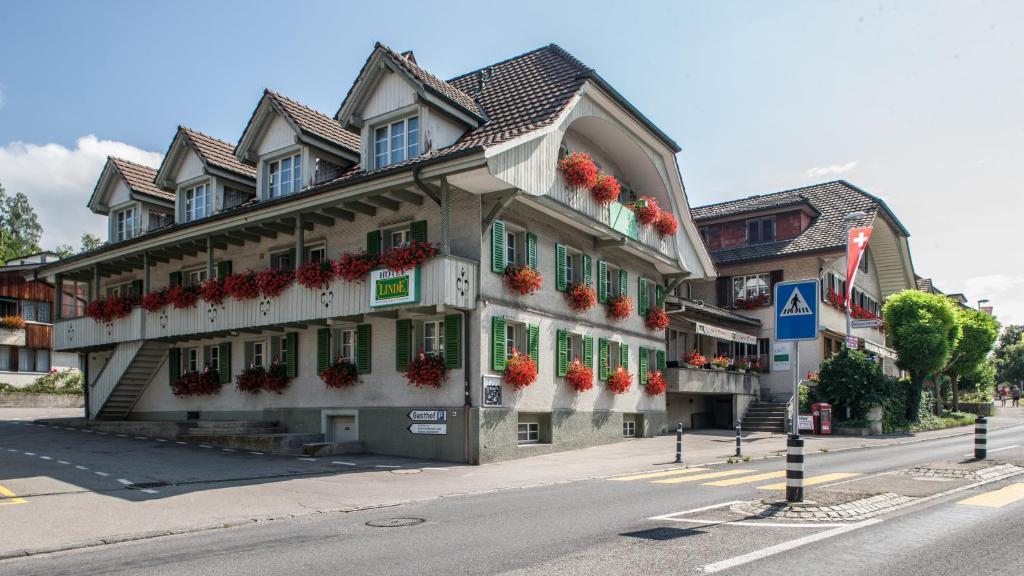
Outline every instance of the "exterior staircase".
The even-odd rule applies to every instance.
[[[166,359],[170,345],[162,342],[137,340],[119,343],[89,390],[90,413],[96,420],[125,420],[137,401]]]
[[[743,431],[759,431],[785,433],[786,429],[788,403],[782,402],[763,402],[759,401],[749,407],[743,417],[741,423]]]

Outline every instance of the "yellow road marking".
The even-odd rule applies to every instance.
[[[777,478],[785,476],[785,471],[777,471],[738,478],[734,478],[706,483],[705,485],[710,486],[724,487],[756,482],[766,480]]]
[[[857,476],[861,475],[858,473],[834,473],[832,474],[828,474],[806,478],[804,480],[804,486],[810,486]],[[786,482],[756,487],[761,490],[784,490],[786,487]]]
[[[705,471],[707,469],[699,468],[689,468],[685,469],[680,469],[647,473],[628,476],[613,477],[609,480],[620,481],[630,481],[664,477],[677,475],[688,474]]]
[[[682,483],[729,476],[732,476],[754,472],[754,470],[728,470],[724,471],[714,472],[692,476],[677,478],[673,478],[662,480],[657,480],[652,483],[671,484]]]
[[[1018,501],[1024,499],[1024,483],[1015,483],[993,491],[977,495],[958,502],[957,504],[964,505],[977,506],[993,508],[1000,508]]]
[[[22,504],[27,502],[25,499],[16,497],[16,494],[12,492],[8,489],[1,485],[0,486],[0,496],[4,497],[0,501],[0,505],[9,505]]]

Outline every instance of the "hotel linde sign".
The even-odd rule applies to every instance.
[[[375,307],[413,303],[418,302],[418,284],[417,280],[418,268],[414,268],[403,272],[395,272],[388,269],[378,269],[370,271],[370,306]]]

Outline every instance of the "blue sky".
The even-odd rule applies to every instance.
[[[595,69],[683,147],[679,158],[690,201],[696,205],[843,177],[884,198],[910,230],[915,267],[948,291],[966,291],[971,299],[992,298],[1002,319],[1024,323],[1024,259],[1010,251],[1020,246],[1021,194],[1017,170],[1024,158],[1024,3],[1018,2],[553,2],[400,2],[379,3],[232,1],[125,2],[61,2],[5,0],[0,63],[0,181],[8,190],[29,192],[46,227],[44,244],[76,243],[81,230],[103,231],[103,221],[83,209],[105,154],[113,153],[148,162],[159,161],[179,123],[235,142],[265,86],[332,115],[377,39],[399,50],[413,49],[420,64],[444,79],[551,42],[558,43]]]

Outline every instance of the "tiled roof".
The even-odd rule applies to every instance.
[[[338,121],[322,113],[271,90],[265,90],[265,94],[271,98],[298,126],[300,130],[357,153],[361,150],[360,136],[343,128]]]
[[[109,159],[125,180],[130,190],[136,193],[150,196],[159,200],[174,202],[176,194],[158,188],[155,183],[156,169],[116,157],[109,157]]]
[[[423,69],[412,59],[406,57],[389,47],[378,42],[375,46],[386,52],[403,69],[430,89],[444,96],[466,110],[479,117],[483,116],[477,103],[462,90],[448,82],[444,81]]]
[[[760,244],[731,247],[709,252],[717,265],[727,264],[780,256],[784,256],[830,249],[844,249],[848,223],[844,219],[845,215],[857,211],[864,211],[867,215],[854,221],[854,225],[870,225],[880,208],[888,213],[897,227],[904,233],[908,235],[886,206],[882,200],[847,182],[839,180],[776,193],[754,196],[716,204],[692,208],[691,212],[698,225],[703,222],[737,216],[753,211],[789,205],[804,204],[808,205],[819,213],[808,228],[792,239]]]
[[[228,143],[184,126],[179,126],[198,153],[206,163],[237,174],[247,178],[256,178],[256,169],[253,164],[240,162],[234,154],[234,146]]]

